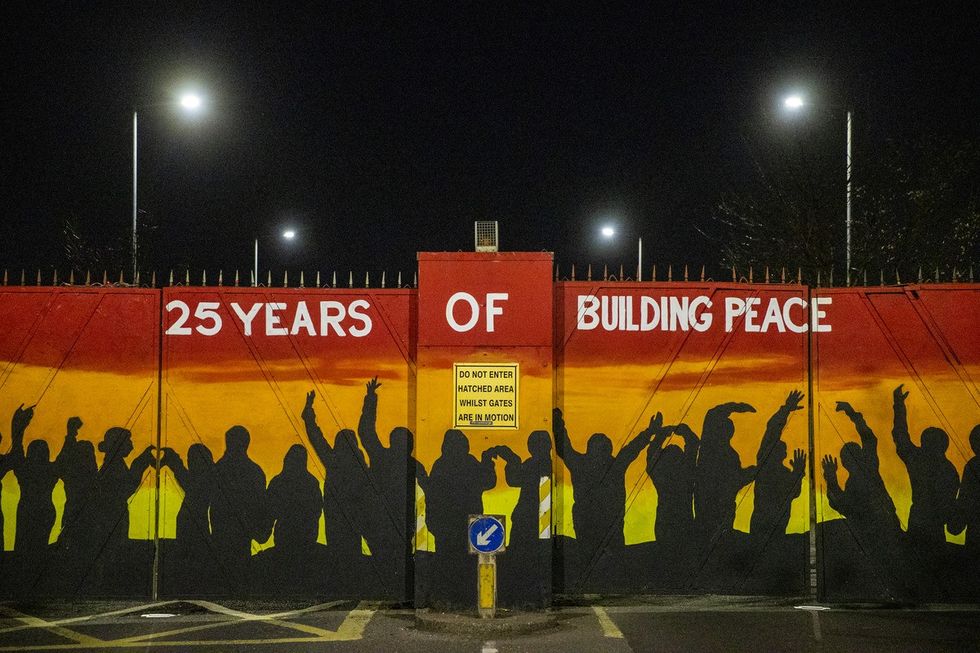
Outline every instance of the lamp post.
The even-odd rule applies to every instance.
[[[133,110],[132,133],[133,138],[132,149],[132,229],[131,252],[132,277],[135,284],[138,264],[138,181],[138,110]],[[180,98],[179,103],[184,112],[191,114],[196,113],[203,107],[203,99],[198,93],[185,93]]]
[[[845,226],[846,233],[845,262],[845,277],[847,286],[850,286],[851,260],[851,236],[852,214],[852,113],[850,109],[846,109],[846,146],[845,157],[846,165],[845,171],[846,179],[846,203]],[[785,108],[791,111],[796,111],[801,109],[807,104],[801,95],[790,95],[785,98],[783,102]]]
[[[262,237],[256,237],[254,241],[253,278],[252,283],[253,288],[258,286],[258,261],[259,241]],[[279,235],[285,240],[291,241],[295,239],[297,233],[295,229],[287,228]]]
[[[637,270],[636,281],[642,281],[642,270],[643,248],[642,237],[638,237],[637,260]],[[611,225],[606,225],[601,228],[600,233],[602,237],[608,240],[613,238],[616,234],[616,229]]]

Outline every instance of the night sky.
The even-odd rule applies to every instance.
[[[799,88],[828,111],[810,113],[803,128],[824,133],[822,156],[844,160],[844,105],[855,111],[855,169],[884,141],[926,132],[957,138],[980,138],[980,4],[963,3],[782,3],[738,11],[732,3],[637,3],[631,10],[546,8],[526,3],[458,3],[452,7],[415,3],[314,3],[199,3],[129,2],[106,8],[101,3],[4,2],[2,21],[0,268],[66,268],[61,225],[71,217],[94,246],[117,248],[126,262],[132,217],[132,112],[139,111],[140,232],[147,242],[140,269],[250,270],[253,238],[261,235],[260,266],[264,269],[414,272],[416,251],[472,250],[474,220],[499,220],[501,250],[554,251],[559,264],[635,264],[636,237],[643,237],[646,264],[717,264],[719,247],[699,231],[723,193],[739,189],[753,173],[747,135],[793,136],[776,118],[782,92]],[[176,93],[191,85],[206,94],[206,114],[189,121],[175,108]],[[609,217],[619,223],[620,239],[601,243],[597,227]],[[285,245],[275,235],[288,224],[301,230],[295,242]]]

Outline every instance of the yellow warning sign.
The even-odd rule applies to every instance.
[[[518,429],[518,405],[519,363],[454,363],[454,428]]]

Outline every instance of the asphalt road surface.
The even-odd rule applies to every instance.
[[[331,602],[319,604],[191,601],[142,603],[102,602],[0,603],[0,651],[202,651],[350,652],[367,651],[438,653],[444,652],[504,653],[528,651],[645,651],[668,652],[712,651],[768,653],[778,651],[888,652],[980,651],[980,606],[935,606],[910,609],[859,607],[796,606],[785,602],[717,597],[659,597],[609,601],[556,608],[550,623],[535,632],[479,634],[475,621],[463,617],[447,632],[433,632],[417,626],[415,611],[367,603]]]

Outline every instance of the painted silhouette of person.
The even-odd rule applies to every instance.
[[[274,521],[274,540],[276,549],[287,551],[301,551],[316,545],[319,519],[322,509],[322,497],[318,480],[307,470],[307,449],[302,445],[296,444],[291,446],[285,455],[281,473],[271,479],[268,488],[268,499],[271,517]]]
[[[540,539],[539,511],[541,483],[547,483],[550,487],[552,472],[551,453],[552,449],[551,436],[547,431],[537,430],[529,435],[527,445],[530,456],[524,461],[507,446],[498,446],[491,450],[505,461],[505,479],[508,485],[520,489],[519,498],[511,516],[510,547],[517,550],[528,549],[536,544]]]
[[[410,595],[414,588],[410,574],[406,574],[406,564],[411,563],[411,540],[409,526],[415,523],[414,487],[415,471],[419,463],[413,456],[414,436],[408,428],[401,426],[393,428],[389,435],[389,447],[383,447],[376,429],[378,398],[377,390],[382,386],[375,376],[367,385],[357,432],[362,445],[370,460],[369,474],[373,486],[380,494],[377,514],[366,523],[367,539],[372,555],[386,565],[388,575],[395,578],[395,582],[405,586],[406,596]]]
[[[827,490],[827,496],[830,506],[846,518],[864,544],[871,544],[883,537],[898,537],[901,529],[892,498],[888,493],[880,473],[876,436],[866,422],[862,414],[858,412],[847,402],[837,402],[836,410],[845,414],[853,423],[862,443],[848,442],[843,445],[840,452],[840,460],[849,475],[846,487],[842,488],[837,479],[837,460],[829,455],[824,457],[822,464]]]
[[[790,392],[782,406],[770,417],[757,454],[757,470],[754,489],[754,507],[750,522],[750,534],[767,540],[773,536],[784,535],[788,526],[792,501],[801,494],[807,454],[801,449],[796,449],[788,470],[784,464],[787,456],[787,447],[781,436],[791,413],[802,409],[801,402],[804,396],[802,392],[795,390]]]
[[[343,562],[352,563],[362,556],[361,539],[364,534],[364,521],[374,518],[377,508],[376,495],[367,478],[367,463],[358,445],[356,433],[348,428],[339,431],[332,446],[327,441],[317,423],[314,407],[315,391],[309,391],[302,414],[309,442],[325,469],[323,500],[323,510],[328,551]]]
[[[252,539],[265,540],[271,528],[266,499],[266,477],[260,466],[250,459],[247,452],[250,442],[250,434],[245,427],[237,425],[230,428],[225,435],[226,448],[224,453],[214,466],[214,486],[210,509],[212,540],[225,565],[225,571],[232,583],[237,585],[243,583],[246,577],[245,571],[250,560]]]
[[[755,465],[743,468],[738,454],[731,444],[736,429],[729,415],[736,413],[752,413],[756,410],[748,403],[731,402],[712,407],[705,415],[701,436],[701,442],[695,474],[694,504],[695,510],[695,528],[702,541],[707,541],[721,536],[733,530],[738,492],[753,480]]]
[[[950,532],[957,535],[966,530],[965,539],[965,548],[970,557],[976,562],[980,561],[980,423],[970,431],[969,439],[974,455],[965,465],[954,512],[949,523]]]
[[[187,556],[210,555],[212,547],[209,512],[215,488],[216,476],[213,455],[208,447],[200,443],[195,443],[188,448],[186,467],[176,451],[168,447],[163,449],[162,464],[167,466],[173,474],[176,481],[185,494],[176,518],[176,542]]]
[[[0,482],[3,477],[23,460],[24,454],[23,440],[26,429],[33,417],[33,405],[25,410],[22,403],[14,412],[11,419],[11,447],[8,453],[0,455]],[[0,552],[4,551],[4,522],[2,510],[0,510]],[[2,442],[2,434],[0,434],[0,442]],[[0,485],[0,492],[2,492],[2,485]]]
[[[53,490],[59,478],[55,464],[50,461],[50,454],[47,442],[43,440],[32,440],[27,447],[26,456],[13,469],[19,485],[21,494],[17,509],[17,528],[15,540],[15,552],[37,554],[46,550],[56,517],[56,513],[52,495]]]
[[[913,445],[909,433],[905,401],[909,392],[903,392],[903,385],[899,385],[893,392],[894,419],[892,432],[898,455],[906,465],[911,485],[911,505],[907,530],[910,541],[918,547],[937,553],[945,544],[945,524],[953,515],[960,482],[958,473],[953,465],[946,457],[949,439],[945,431],[935,427],[927,427],[920,435],[920,446]]]
[[[467,552],[466,535],[469,515],[483,513],[482,494],[496,485],[496,475],[493,460],[496,455],[492,448],[484,451],[479,461],[469,453],[469,443],[467,438],[460,430],[450,429],[445,432],[440,456],[433,464],[430,472],[418,479],[426,498],[426,519],[428,527],[435,539],[436,553],[441,556],[460,556],[465,559]]]
[[[655,539],[665,549],[676,554],[682,553],[690,547],[694,531],[693,497],[696,469],[700,440],[688,425],[682,423],[675,426],[665,426],[656,432],[647,450],[647,472],[657,492],[657,504],[655,528]],[[675,444],[664,445],[671,434],[679,435],[685,441],[683,450]]]
[[[580,553],[586,559],[591,559],[603,550],[620,551],[625,547],[624,527],[626,506],[625,476],[629,466],[649,443],[651,438],[662,428],[662,416],[659,412],[651,419],[648,427],[635,436],[614,456],[612,452],[612,442],[605,434],[595,433],[589,439],[585,452],[578,452],[573,448],[561,411],[554,408],[553,415],[558,452],[571,474],[574,498],[572,509],[573,523]]]
[[[78,440],[78,434],[84,423],[78,416],[68,418],[65,438],[61,449],[55,461],[57,472],[63,482],[65,501],[62,518],[62,526],[58,541],[69,550],[74,550],[87,538],[87,532],[91,527],[91,497],[98,473],[94,445],[86,440]]]

